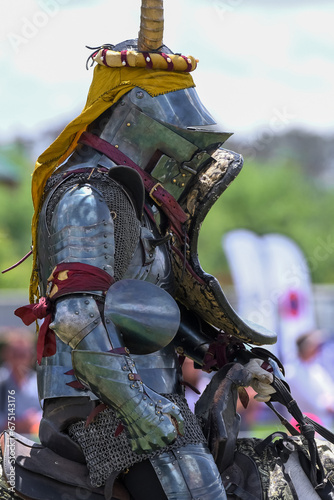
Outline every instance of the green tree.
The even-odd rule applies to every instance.
[[[0,255],[1,271],[14,264],[19,260],[30,250],[31,242],[31,220],[32,216],[31,185],[31,175],[33,166],[25,149],[18,145],[14,144],[5,148],[1,151],[3,157],[7,158],[9,162],[15,166],[18,183],[11,188],[4,184],[0,184]],[[9,288],[28,288],[31,269],[31,257],[17,268],[4,274],[0,275],[0,288],[4,289]]]
[[[300,166],[293,164],[266,164],[247,163],[243,168],[239,175],[232,184],[216,203],[206,218],[201,229],[199,243],[199,254],[201,265],[205,271],[225,279],[228,274],[228,268],[221,244],[221,239],[224,234],[233,229],[240,228],[248,229],[260,234],[275,232],[283,234],[293,239],[302,249],[308,261],[314,282],[327,283],[334,281],[334,231],[332,225],[331,215],[334,210],[334,190],[321,186],[305,174]]]

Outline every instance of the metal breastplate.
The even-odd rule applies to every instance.
[[[161,236],[153,221],[146,215],[144,215],[137,246],[132,259],[123,277],[144,280],[153,283],[171,293],[173,289],[174,282],[168,248],[166,244],[158,245],[151,244],[153,239],[159,240]],[[38,368],[38,380],[39,396],[41,400],[58,397],[77,396],[87,396],[92,399],[96,399],[95,395],[88,391],[79,390],[67,385],[75,379],[73,375],[65,375],[72,369],[71,356],[71,348],[57,338],[57,350],[56,355],[42,359],[42,363]],[[152,355],[136,356],[136,362],[146,384],[158,392],[180,392],[178,362],[172,347],[168,347]],[[45,294],[46,283],[53,267],[48,259],[48,231],[47,208],[51,198],[59,187],[67,181],[60,179],[47,195],[40,215],[38,243],[39,251],[39,268],[41,295]]]

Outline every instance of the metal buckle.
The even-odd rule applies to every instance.
[[[153,193],[159,186],[164,189],[161,183],[159,182],[157,182],[152,188],[149,193],[149,195],[158,206],[162,206],[162,203],[157,200],[154,196]]]

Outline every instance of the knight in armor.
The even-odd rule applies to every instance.
[[[202,271],[197,259],[197,238],[200,225],[211,206],[237,174],[243,164],[240,155],[220,148],[230,134],[222,132],[197,95],[190,72],[197,66],[194,58],[173,53],[159,41],[148,41],[143,24],[138,40],[129,40],[115,46],[103,46],[94,50],[93,59],[97,63],[86,106],[80,117],[73,121],[39,159],[33,178],[33,193],[36,212],[33,225],[35,261],[31,289],[33,302],[39,297],[39,317],[45,317],[38,339],[38,384],[43,413],[40,429],[41,444],[59,456],[88,467],[93,498],[130,498],[134,500],[225,500],[226,496],[219,473],[198,420],[186,404],[179,355],[188,356],[208,370],[221,366],[214,348],[220,335],[225,337],[225,352],[232,354],[244,341],[258,344],[275,342],[274,336],[242,321],[228,304],[216,280]],[[152,13],[161,17],[160,1]]]

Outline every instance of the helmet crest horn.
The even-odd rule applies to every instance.
[[[138,36],[138,51],[145,52],[157,51],[163,44],[163,31],[164,27],[163,6],[163,0],[142,0],[140,28]]]

